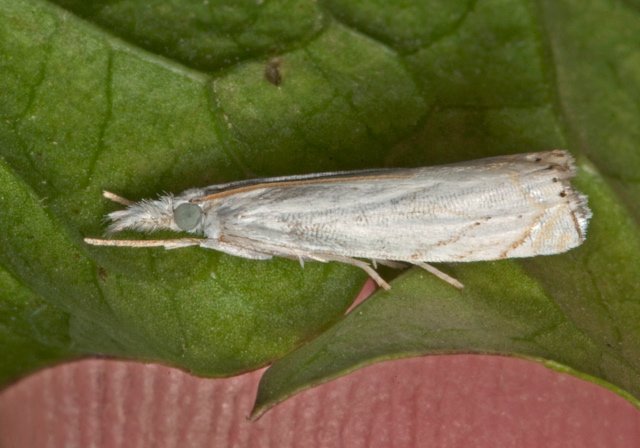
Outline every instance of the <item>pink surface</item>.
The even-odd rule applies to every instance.
[[[537,364],[517,359],[472,355],[451,355],[408,359],[377,364],[300,394],[278,406],[256,423],[247,422],[246,415],[250,412],[261,372],[220,380],[198,379],[178,370],[161,366],[103,360],[88,360],[60,366],[37,373],[12,386],[0,394],[0,446],[4,448],[79,447],[283,447],[539,447],[640,447],[640,412],[622,398],[596,385],[549,370]]]
[[[256,372],[225,380],[197,379],[177,370],[161,366],[101,360],[90,360],[64,365],[38,373],[4,391],[0,397],[0,446],[5,448],[80,447],[469,447],[631,447],[640,445],[640,412],[618,396],[594,385],[523,360],[469,355],[457,355],[411,359],[377,364],[317,388],[302,393],[272,410],[255,424],[245,419],[251,408],[260,373]]]

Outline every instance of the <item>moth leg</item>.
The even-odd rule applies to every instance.
[[[272,259],[274,257],[270,254],[264,253],[248,249],[216,240],[210,239],[199,239],[201,247],[216,250],[231,255],[247,259],[264,260]]]
[[[169,239],[167,240],[116,240],[102,239],[84,238],[85,242],[92,245],[107,246],[134,247],[156,247],[161,246],[167,249],[172,249],[196,245],[201,245],[202,239],[194,238]]]
[[[464,285],[456,279],[450,276],[431,265],[423,262],[416,262],[411,264],[413,264],[422,268],[444,281],[455,287],[459,289],[463,289]]]
[[[113,193],[107,191],[103,191],[103,196],[108,199],[110,200],[121,204],[127,206],[133,205],[135,202],[122,197]]]
[[[226,241],[222,242],[218,240],[204,240],[208,242],[202,244],[203,246],[246,258],[268,259],[274,256],[296,259],[303,265],[305,259],[318,261],[322,262],[335,261],[341,262],[359,267],[369,274],[370,277],[381,287],[386,290],[390,289],[389,284],[373,269],[365,262],[359,260],[344,256],[322,253],[317,253],[298,251],[287,248],[272,245],[267,248],[263,245],[264,252],[255,251],[241,247],[251,244],[251,241],[235,237],[225,236]],[[237,245],[228,243],[236,241]]]
[[[367,263],[353,258],[338,255],[322,254],[307,254],[307,257],[319,261],[336,261],[352,265],[362,269],[381,287],[387,291],[391,289],[390,285]]]

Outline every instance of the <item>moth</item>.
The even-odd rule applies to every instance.
[[[375,272],[376,263],[396,265],[400,262],[419,266],[461,289],[462,283],[426,263],[433,262],[466,262],[558,254],[580,245],[585,241],[588,222],[592,215],[585,196],[573,189],[570,182],[576,171],[574,160],[566,150],[510,155],[430,167],[333,172],[239,181],[188,190],[178,195],[162,195],[158,199],[133,202],[106,191],[104,196],[128,207],[107,215],[111,223],[106,233],[110,235],[126,229],[148,232],[163,229],[190,233],[196,236],[164,240],[126,240],[85,238],[91,245],[145,247],[161,246],[172,249],[194,245],[249,259],[264,260],[281,257],[299,260],[303,267],[306,261],[337,261],[363,268],[384,290],[391,287]],[[372,260],[372,266],[362,259]]]

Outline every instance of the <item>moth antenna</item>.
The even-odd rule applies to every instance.
[[[134,201],[129,200],[113,193],[107,191],[103,191],[103,196],[108,199],[114,202],[119,203],[126,206],[134,205]]]

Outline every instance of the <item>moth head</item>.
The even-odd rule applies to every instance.
[[[107,230],[107,234],[112,234],[127,229],[146,232],[151,232],[164,229],[176,231],[185,231],[191,233],[202,233],[203,212],[200,205],[168,195],[155,200],[145,200],[129,205],[126,209],[110,213],[107,218],[112,222]]]

